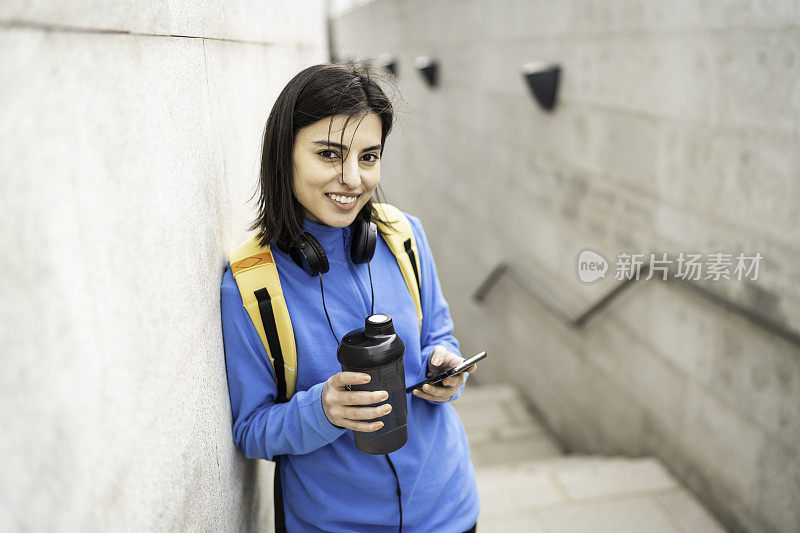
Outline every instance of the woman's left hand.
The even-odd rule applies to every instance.
[[[460,386],[464,384],[467,378],[466,373],[477,371],[477,364],[473,364],[465,371],[457,375],[449,377],[436,385],[426,384],[421,389],[414,389],[413,394],[421,398],[439,402],[447,402],[451,397],[457,393]],[[436,346],[429,356],[427,364],[427,376],[430,377],[445,371],[456,366],[465,360],[461,357],[452,353],[442,346]]]

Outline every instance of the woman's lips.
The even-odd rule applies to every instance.
[[[343,203],[335,200],[326,194],[325,196],[339,209],[343,211],[350,211],[355,208],[356,204],[359,203],[357,199],[349,204]]]

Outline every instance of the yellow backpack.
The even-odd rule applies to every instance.
[[[288,401],[296,391],[297,360],[295,340],[288,310],[282,291],[277,269],[269,245],[261,247],[254,235],[233,250],[229,256],[231,270],[240,291],[243,303],[256,329],[273,368],[278,389],[278,401]],[[422,321],[419,257],[411,226],[400,210],[391,205],[383,203],[373,203],[380,216],[376,222],[381,234],[396,258],[406,284],[416,308],[420,329]],[[386,225],[387,220],[392,226]]]

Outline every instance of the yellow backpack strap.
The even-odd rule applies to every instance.
[[[419,255],[410,223],[398,208],[386,203],[373,203],[379,215],[379,219],[376,221],[387,244],[395,256],[416,308],[420,329],[422,324],[421,288]],[[392,226],[388,226],[385,221],[391,222]]]
[[[273,368],[278,389],[278,402],[285,402],[295,394],[297,364],[295,340],[288,310],[281,287],[275,262],[269,246],[260,247],[256,237],[252,237],[234,249],[229,256],[232,272],[240,291],[244,305],[261,339]]]

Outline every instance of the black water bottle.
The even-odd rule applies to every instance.
[[[388,400],[371,405],[391,404],[392,408],[391,412],[379,418],[385,425],[376,431],[372,432],[353,431],[357,448],[363,452],[378,455],[392,452],[402,447],[407,442],[407,413],[403,359],[404,351],[404,344],[394,330],[391,317],[385,314],[375,314],[365,319],[365,327],[354,330],[344,336],[337,351],[337,356],[343,371],[364,372],[372,377],[367,384],[349,386],[350,390],[359,391],[371,391],[386,390],[389,395]]]

